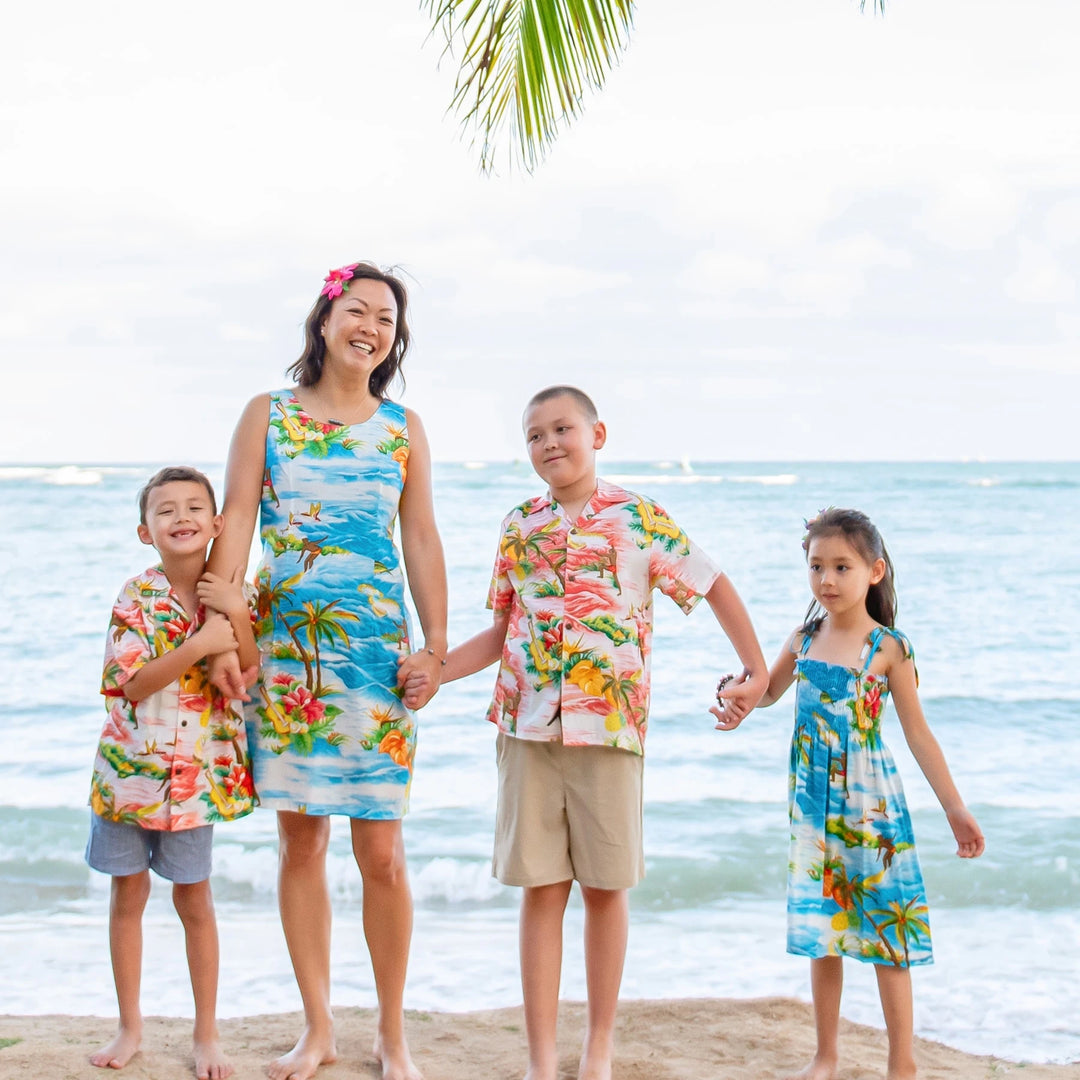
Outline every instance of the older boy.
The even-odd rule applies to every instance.
[[[589,397],[575,387],[553,386],[533,396],[523,420],[529,458],[549,492],[514,509],[505,520],[488,603],[494,614],[493,626],[449,653],[443,681],[468,675],[502,658],[489,719],[496,723],[499,787],[493,872],[504,883],[524,887],[520,919],[520,949],[529,1063],[526,1080],[555,1080],[558,1074],[556,1035],[563,917],[573,880],[578,880],[584,902],[588,1024],[579,1067],[579,1080],[607,1080],[611,1074],[614,1026],[628,933],[628,891],[645,873],[641,836],[643,752],[648,713],[652,591],[658,587],[688,613],[704,595],[746,668],[742,676],[723,696],[717,727],[732,730],[756,704],[767,685],[767,668],[749,618],[731,583],[654,502],[597,478],[594,455],[606,442],[606,429]]]
[[[114,606],[106,646],[102,691],[109,709],[95,761],[90,801],[93,812],[86,858],[92,868],[111,875],[110,950],[119,1006],[119,1031],[113,1040],[89,1058],[95,1066],[121,1069],[139,1049],[142,1030],[140,1003],[143,913],[150,889],[149,869],[173,882],[173,902],[184,926],[195,1005],[194,1044],[195,1073],[202,1080],[222,1080],[234,1072],[220,1050],[216,1019],[218,940],[210,887],[212,824],[250,814],[255,804],[243,720],[207,681],[204,657],[235,649],[247,676],[254,677],[258,659],[248,602],[239,579],[227,581],[205,572],[207,546],[222,528],[211,485],[202,473],[185,466],[161,469],[140,492],[139,540],[156,548],[161,562],[125,584]],[[217,611],[204,616],[204,605]]]

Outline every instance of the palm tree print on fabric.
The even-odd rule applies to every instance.
[[[851,668],[799,656],[796,662],[797,683],[796,720],[791,749],[790,803],[791,841],[788,888],[788,951],[807,956],[845,955],[876,963],[910,967],[932,961],[932,945],[925,891],[906,802],[895,764],[882,738],[881,726],[888,699],[887,679],[868,670],[885,634],[895,637],[911,658],[910,643],[896,630],[879,628],[870,635],[861,667]],[[806,634],[800,652],[805,654],[813,637]]]

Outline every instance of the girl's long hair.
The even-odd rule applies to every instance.
[[[387,358],[372,371],[369,380],[370,393],[381,400],[395,377],[399,377],[403,388],[404,382],[401,367],[409,347],[411,337],[407,322],[407,292],[402,280],[370,262],[359,262],[352,267],[352,280],[367,279],[382,282],[392,290],[397,306],[395,339]],[[311,386],[318,382],[322,374],[326,350],[321,330],[334,298],[320,294],[304,323],[305,343],[301,357],[286,370],[299,386]]]
[[[841,534],[870,565],[880,558],[884,560],[885,572],[879,583],[870,585],[866,600],[867,611],[874,620],[886,627],[895,627],[897,604],[894,568],[879,531],[866,515],[858,510],[829,507],[806,523],[807,530],[802,542],[803,551],[807,553],[812,539]],[[815,598],[809,605],[801,631],[811,635],[818,629],[825,613]]]

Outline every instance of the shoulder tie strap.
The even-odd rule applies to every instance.
[[[862,667],[862,673],[866,672],[886,635],[893,638],[900,646],[905,657],[914,660],[913,649],[909,640],[903,633],[893,627],[878,626],[874,629],[869,636],[863,651],[865,657]]]

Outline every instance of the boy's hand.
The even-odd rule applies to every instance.
[[[726,677],[722,680],[717,692],[718,704],[709,710],[717,719],[716,730],[734,730],[756,706],[768,688],[768,676],[766,672],[752,674],[745,670],[738,678]]]
[[[235,616],[248,613],[247,602],[243,593],[243,580],[240,568],[236,568],[228,579],[210,572],[205,572],[196,584],[196,591],[199,601],[204,605],[226,615]]]
[[[222,653],[231,653],[238,650],[238,644],[230,621],[226,615],[215,611],[208,615],[203,624],[195,634],[193,638],[198,644],[204,656]]]
[[[985,851],[985,843],[983,835],[973,815],[964,806],[958,809],[947,813],[947,817],[957,843],[957,855],[962,858],[972,858],[980,856]]]

